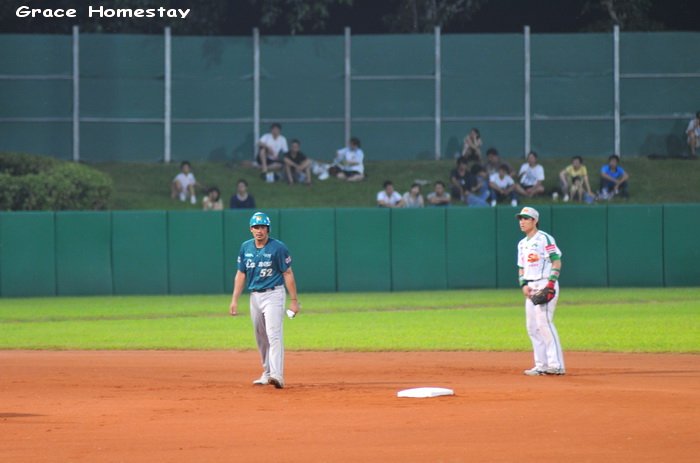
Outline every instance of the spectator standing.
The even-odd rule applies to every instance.
[[[696,151],[700,146],[700,111],[698,111],[695,116],[695,118],[690,121],[686,132],[688,145],[690,149],[690,154],[691,158],[697,158]]]
[[[203,210],[223,210],[223,202],[220,196],[220,190],[215,186],[209,189],[206,196],[204,197],[202,202],[203,206]]]
[[[610,199],[616,195],[620,194],[624,198],[628,198],[628,185],[627,181],[629,177],[628,173],[619,165],[620,161],[620,157],[614,154],[608,157],[608,163],[601,168],[601,195],[602,199]]]
[[[403,207],[403,201],[402,197],[399,193],[394,190],[394,186],[392,181],[388,180],[383,183],[383,189],[377,193],[377,204],[379,207],[392,208],[396,208]]]
[[[536,152],[532,151],[527,155],[527,162],[523,163],[519,171],[519,183],[516,183],[515,189],[518,194],[530,198],[540,194],[544,193],[544,188],[543,183],[545,179],[545,174],[544,169],[538,162],[538,156]]]
[[[274,175],[267,175],[269,171],[280,170],[283,165],[283,155],[289,150],[286,138],[281,133],[281,125],[278,123],[273,123],[270,128],[270,132],[263,135],[258,142],[259,151],[257,160],[263,173],[266,174],[266,180],[270,182],[274,181]]]
[[[191,164],[187,161],[182,161],[180,166],[181,172],[175,177],[171,183],[171,199],[179,198],[183,203],[189,198],[191,204],[196,204],[196,196],[195,187],[199,186],[192,171]]]
[[[483,143],[481,139],[480,132],[477,128],[473,128],[469,133],[464,139],[462,153],[461,157],[468,161],[472,161],[481,162],[481,147]]]
[[[486,153],[486,160],[485,167],[490,179],[493,174],[497,174],[501,166],[505,165],[507,169],[506,173],[510,176],[512,172],[512,167],[505,161],[501,161],[499,153],[496,148],[489,148]]]
[[[563,194],[563,201],[566,202],[571,198],[580,201],[589,198],[591,202],[594,197],[590,185],[586,167],[581,156],[573,156],[571,164],[561,171],[559,174],[561,190]]]
[[[489,183],[491,191],[491,206],[495,207],[498,202],[510,199],[511,206],[517,206],[517,200],[515,190],[515,183],[509,174],[509,170],[507,164],[502,164],[496,173],[492,174],[489,178]]]
[[[300,141],[296,139],[292,139],[290,146],[290,149],[284,156],[285,171],[288,182],[291,186],[296,181],[310,185],[312,180],[311,173],[311,167],[312,161],[305,154],[300,151]]]
[[[445,191],[445,184],[441,181],[436,181],[434,185],[434,191],[427,195],[427,202],[432,206],[449,206],[451,201],[451,197],[449,193]]]
[[[458,159],[456,168],[452,171],[450,176],[451,190],[450,192],[452,197],[456,200],[464,200],[468,193],[467,188],[467,183],[469,175],[468,167],[468,162],[464,157]]]
[[[252,209],[256,208],[255,198],[248,192],[248,182],[244,179],[239,179],[237,183],[237,189],[235,194],[231,196],[230,201],[230,209]]]
[[[364,180],[364,154],[361,148],[360,140],[356,137],[352,137],[349,141],[348,146],[337,151],[333,166],[328,172],[340,179],[352,182]]]
[[[403,195],[403,203],[405,208],[424,208],[424,199],[421,193],[421,186],[417,183],[413,183],[410,190]]]

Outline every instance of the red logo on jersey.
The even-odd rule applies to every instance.
[[[540,259],[539,255],[535,253],[531,253],[527,255],[527,260],[529,263],[533,263],[539,261]]]
[[[556,252],[556,247],[554,244],[550,244],[545,247],[545,251],[548,253],[551,253]]]

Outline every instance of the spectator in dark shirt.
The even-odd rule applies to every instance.
[[[487,200],[490,195],[486,170],[480,164],[474,164],[467,178],[465,186],[465,195],[463,199],[468,206],[488,206]]]
[[[240,179],[237,183],[237,190],[235,194],[231,196],[230,203],[230,209],[254,209],[256,205],[254,197],[248,193],[248,182],[244,179]]]
[[[455,200],[464,200],[467,194],[467,180],[470,174],[467,168],[468,164],[467,160],[461,157],[457,162],[457,167],[451,173],[450,179],[451,187],[451,197]]]
[[[297,139],[292,139],[289,152],[284,154],[284,159],[285,171],[288,182],[291,186],[296,181],[310,185],[311,183],[311,167],[312,161],[304,153],[300,151],[300,141]]]
[[[512,173],[512,169],[510,165],[506,162],[501,160],[499,153],[496,148],[489,148],[486,153],[486,160],[485,167],[489,177],[495,174],[498,174],[499,170],[502,166],[506,166],[506,174],[509,175]]]

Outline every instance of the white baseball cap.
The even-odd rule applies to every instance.
[[[523,207],[522,209],[516,216],[518,219],[522,217],[531,218],[537,221],[539,220],[539,214],[537,210],[531,207]]]

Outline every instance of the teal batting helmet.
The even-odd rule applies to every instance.
[[[271,223],[269,217],[265,213],[261,212],[256,212],[251,216],[250,221],[250,228],[257,225],[261,225],[266,226],[270,229]]]

